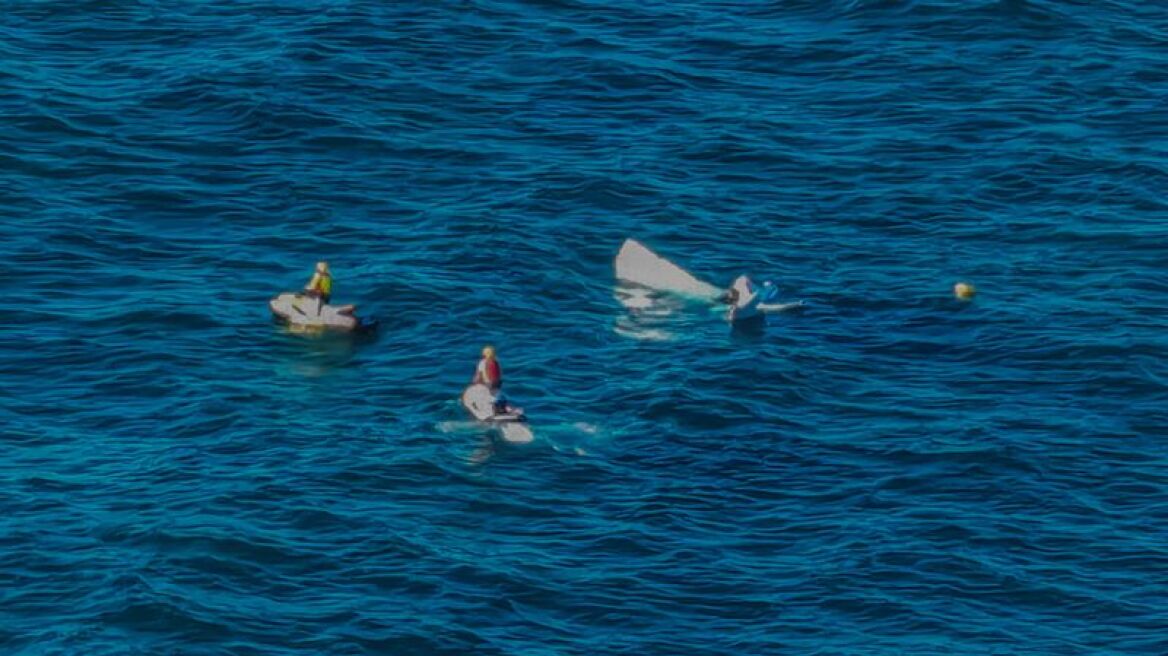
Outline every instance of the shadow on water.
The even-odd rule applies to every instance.
[[[280,337],[284,352],[291,357],[286,363],[285,372],[309,378],[324,376],[350,365],[355,357],[362,348],[375,344],[379,339],[380,331],[370,331],[347,333],[312,327],[277,324],[277,331]]]
[[[472,449],[467,453],[466,449],[473,443],[469,442],[456,447],[456,451],[464,464],[471,467],[478,467],[489,463],[502,450],[511,446],[502,438],[497,429],[489,427],[474,421],[449,421],[441,423],[438,428],[441,432],[459,437],[460,444],[463,436],[475,436]]]
[[[761,314],[751,318],[731,323],[730,332],[732,340],[736,343],[753,345],[761,342],[765,337],[768,323],[766,315]]]

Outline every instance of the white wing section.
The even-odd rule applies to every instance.
[[[678,266],[661,257],[636,240],[626,239],[615,260],[615,274],[618,279],[651,288],[680,294],[713,299],[722,291],[715,286],[699,280]]]

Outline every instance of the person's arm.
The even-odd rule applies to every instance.
[[[306,291],[316,291],[319,285],[320,278],[320,274],[315,271],[305,288]]]

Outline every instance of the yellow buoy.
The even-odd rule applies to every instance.
[[[972,299],[976,292],[975,288],[972,284],[964,282],[959,282],[955,284],[953,289],[955,297],[960,300],[968,300]]]

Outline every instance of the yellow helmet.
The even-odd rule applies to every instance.
[[[482,357],[489,359],[493,359],[495,356],[495,350],[493,346],[485,346],[482,350]]]
[[[329,268],[327,261],[318,261],[316,264],[316,271],[322,273],[329,273]]]

